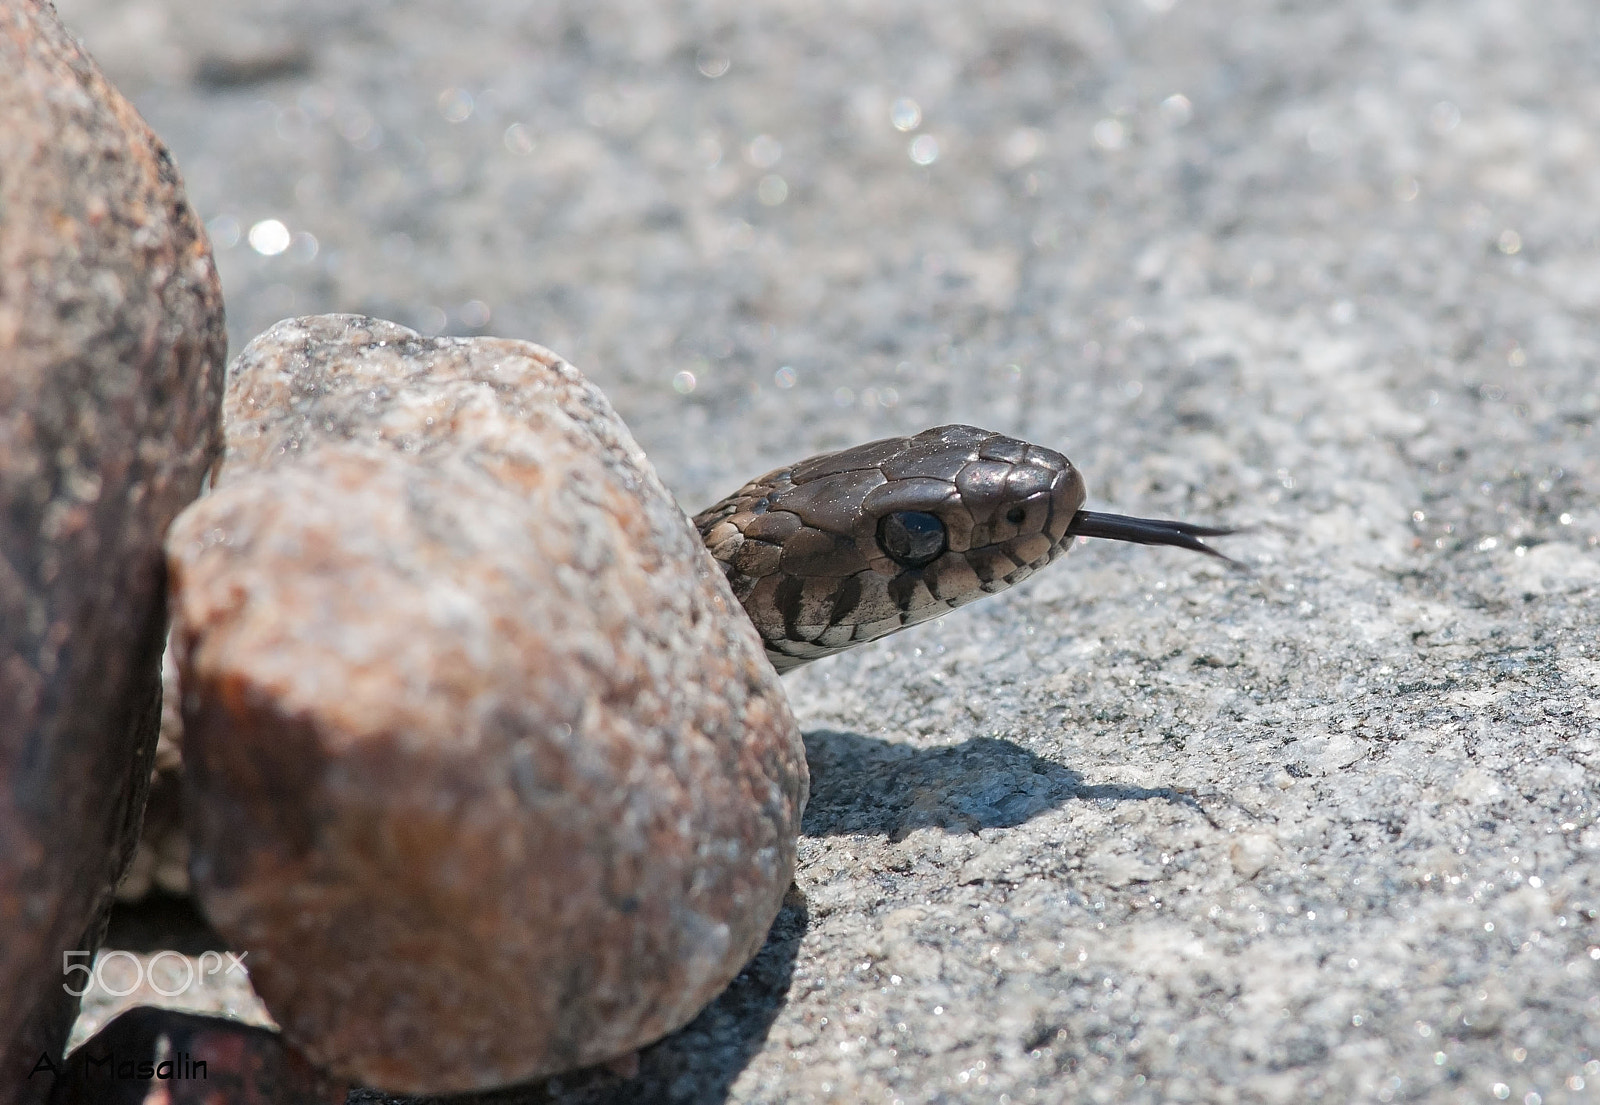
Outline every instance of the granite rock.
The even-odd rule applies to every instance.
[[[789,884],[807,781],[803,748],[775,674],[699,539],[600,392],[552,353],[520,341],[424,338],[396,325],[350,315],[280,322],[234,361],[226,401],[228,448],[214,493],[181,516],[168,542],[183,709],[192,877],[208,917],[236,948],[248,949],[252,981],[288,1037],[329,1070],[387,1089],[440,1092],[494,1086],[622,1055],[686,1023],[759,949]]]
[[[0,0],[0,1053],[0,1097],[18,1064],[31,1067],[39,1048],[58,1047],[72,1013],[61,992],[63,951],[93,948],[136,832],[154,744],[165,617],[161,541],[172,518],[195,494],[220,445],[218,418],[225,348],[220,289],[205,236],[167,151],[57,21],[50,6],[29,0]]]

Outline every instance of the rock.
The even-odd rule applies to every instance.
[[[137,848],[115,892],[118,902],[139,902],[154,891],[181,898],[189,895],[188,861],[189,851],[182,813],[182,732],[176,662],[169,649],[162,657],[162,694],[159,732]]]
[[[527,342],[425,338],[393,324],[348,315],[280,322],[234,362],[226,404],[228,448],[216,491],[181,517],[169,539],[195,888],[210,919],[235,947],[249,949],[252,981],[289,1039],[330,1070],[391,1091],[444,1092],[501,1085],[620,1056],[688,1022],[758,950],[789,886],[807,780],[803,748],[777,679],[708,553],[602,395],[559,357]]]
[[[219,447],[218,417],[225,346],[220,292],[208,245],[166,150],[42,3],[0,0],[0,935],[0,1041],[29,1053],[60,1046],[63,951],[93,948],[136,830],[156,734],[160,659],[165,623],[161,542],[170,521],[195,494]],[[19,1051],[0,1057],[9,1073]]]
[[[1569,542],[1553,541],[1527,549],[1512,558],[1504,591],[1514,597],[1572,593],[1600,587],[1600,557]]]
[[[1253,879],[1263,871],[1280,862],[1282,858],[1282,849],[1270,835],[1258,832],[1239,833],[1229,846],[1228,856],[1234,870],[1243,880]]]

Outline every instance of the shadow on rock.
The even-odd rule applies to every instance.
[[[804,735],[811,778],[810,796],[802,825],[804,835],[882,834],[897,842],[915,830],[929,826],[964,832],[1016,826],[1071,800],[1144,800],[1160,798],[1193,806],[1193,798],[1173,788],[1145,788],[1121,785],[1086,785],[1081,774],[1030,752],[1009,740],[977,737],[951,747],[919,749],[850,732],[819,730]]]
[[[805,898],[792,886],[762,948],[726,990],[684,1028],[638,1053],[638,1071],[625,1076],[616,1072],[618,1064],[576,1071],[537,1083],[487,1093],[434,1097],[396,1097],[366,1090],[352,1092],[346,1105],[653,1105],[667,1103],[715,1105],[726,1100],[734,1080],[759,1050],[787,996],[800,943],[810,921]]]
[[[922,750],[853,733],[823,730],[804,735],[812,786],[802,830],[808,836],[881,833],[897,840],[919,827],[933,826],[962,831],[1015,826],[1071,800],[1166,800],[1193,805],[1193,799],[1176,789],[1085,784],[1081,775],[1001,738],[975,738],[953,747]],[[733,1083],[763,1044],[788,993],[799,945],[810,921],[803,896],[793,887],[760,953],[719,997],[683,1029],[639,1053],[639,1072],[625,1076],[612,1067],[594,1067],[532,1084],[488,1093],[438,1097],[394,1097],[370,1091],[352,1092],[347,1105],[650,1105],[669,1102],[714,1105],[726,1101]]]

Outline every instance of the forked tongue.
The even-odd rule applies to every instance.
[[[1199,538],[1225,536],[1240,532],[1236,529],[1201,526],[1179,521],[1148,519],[1079,510],[1074,516],[1067,530],[1069,535],[1122,541],[1147,545],[1168,545],[1204,553],[1224,561],[1238,569],[1248,570],[1244,564],[1203,543]]]

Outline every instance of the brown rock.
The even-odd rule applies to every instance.
[[[170,519],[194,496],[219,444],[217,421],[225,348],[220,293],[208,246],[166,150],[61,27],[49,6],[29,0],[0,0],[0,1048],[56,1047],[73,1003],[62,1003],[62,951],[93,947],[136,826],[155,739],[164,615],[161,541]],[[6,1095],[16,1063],[36,1059],[13,1050],[0,1057],[0,1099]]]
[[[235,361],[226,402],[229,448],[216,492],[184,514],[169,538],[196,889],[213,924],[249,957],[252,981],[288,1037],[331,1070],[389,1090],[436,1093],[505,1084],[621,1055],[686,1023],[758,950],[789,885],[806,785],[804,751],[779,683],[714,563],[601,393],[552,353],[521,341],[425,339],[396,325],[347,315],[280,322]]]
[[[176,661],[169,651],[162,658],[162,693],[159,732],[137,848],[116,890],[117,902],[137,903],[153,892],[182,897],[189,896],[188,860],[189,848],[182,813],[182,732]]]

